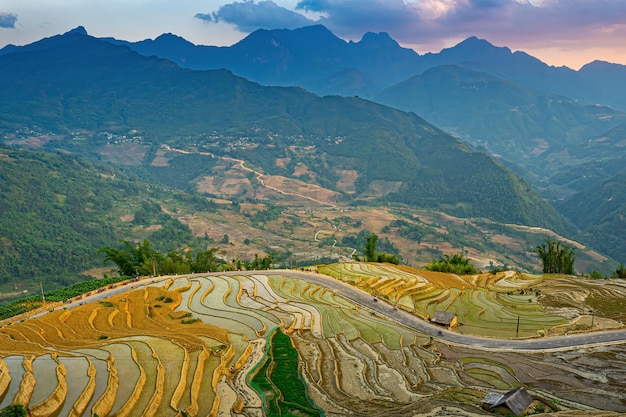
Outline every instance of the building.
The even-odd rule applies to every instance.
[[[430,320],[433,323],[450,328],[455,326],[458,324],[457,317],[454,313],[442,311],[436,311],[434,315]]]
[[[511,412],[517,416],[519,416],[527,412],[533,400],[529,393],[523,388],[519,388],[508,391],[506,394],[502,394],[491,392],[482,400],[483,408],[493,411],[498,411],[504,414]]]

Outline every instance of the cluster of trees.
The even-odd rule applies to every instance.
[[[378,236],[372,232],[366,240],[364,251],[364,258],[362,259],[355,255],[354,259],[358,261],[373,262],[384,262],[391,263],[396,265],[400,263],[400,259],[397,255],[389,253],[383,252],[377,252],[376,245],[377,247]]]
[[[27,415],[27,410],[20,404],[16,404],[5,407],[1,410],[0,411],[0,417],[26,417]]]
[[[190,249],[174,250],[164,254],[153,248],[149,240],[146,239],[142,242],[121,241],[120,247],[102,247],[99,252],[105,254],[104,263],[113,262],[117,267],[120,275],[126,276],[147,275],[151,276],[211,272],[230,270],[252,270],[271,269],[272,265],[273,255],[269,254],[264,257],[260,257],[256,254],[252,261],[238,259],[228,262],[218,256],[224,254],[217,248],[212,248],[195,252]]]
[[[573,274],[574,270],[573,266],[575,259],[575,249],[569,245],[548,238],[545,242],[536,247],[535,251],[541,259],[543,267],[543,273],[554,273]]]
[[[427,265],[424,268],[431,271],[453,273],[461,275],[473,274],[477,273],[475,266],[471,263],[470,259],[465,257],[461,254],[455,254],[453,255],[445,254],[437,260],[432,261]]]

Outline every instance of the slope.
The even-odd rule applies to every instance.
[[[569,162],[559,160],[559,153],[565,148],[588,143],[588,139],[596,136],[626,121],[626,115],[607,107],[585,105],[565,97],[545,93],[483,73],[456,66],[445,65],[436,67],[385,90],[373,99],[378,102],[408,111],[413,111],[434,123],[477,146],[481,146],[493,153],[527,167],[528,171],[536,174],[543,173],[543,177],[549,177]]]
[[[626,233],[626,171],[622,170],[621,173],[615,175],[575,194],[570,198],[558,203],[559,209],[581,229],[580,238],[599,250],[616,259],[622,259],[626,250],[626,244],[624,240]]]

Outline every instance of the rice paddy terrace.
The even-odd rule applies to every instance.
[[[550,279],[508,273],[462,277],[388,265],[348,263],[319,267],[319,272],[274,271],[225,273],[172,277],[145,282],[119,293],[106,293],[73,303],[39,317],[3,323],[0,336],[0,408],[16,403],[26,405],[31,416],[287,416],[333,416],[490,415],[479,407],[485,393],[524,386],[533,394],[536,410],[580,410],[590,416],[598,410],[626,412],[626,344],[619,344],[554,351],[523,352],[478,349],[448,342],[390,319],[364,303],[345,296],[342,288],[353,287],[373,302],[371,294],[405,311],[425,318],[439,310],[454,311],[462,324],[453,332],[514,338],[518,316],[520,321],[519,337],[525,337],[621,326],[626,288],[621,281],[597,282],[565,277]],[[324,273],[339,279],[326,279]]]

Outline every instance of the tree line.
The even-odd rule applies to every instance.
[[[97,252],[105,254],[104,263],[111,262],[117,266],[120,275],[129,276],[151,276],[241,270],[260,270],[272,268],[273,255],[269,254],[261,257],[256,254],[253,260],[233,259],[230,263],[219,256],[223,254],[218,247],[194,252],[190,249],[174,250],[164,254],[153,248],[149,240],[145,239],[141,242],[122,240],[118,247],[103,247]]]

